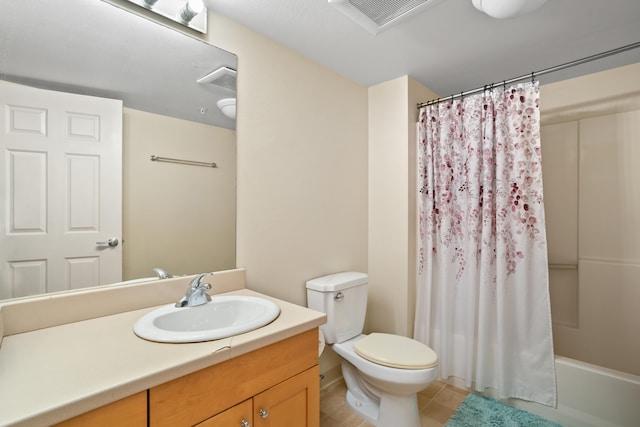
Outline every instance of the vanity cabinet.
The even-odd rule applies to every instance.
[[[265,391],[248,400],[233,407],[198,424],[197,427],[265,427],[269,426],[286,427],[319,427],[319,417],[318,398],[318,382],[319,368],[316,366]]]
[[[318,355],[318,329],[313,329],[166,383],[149,389],[149,425],[153,427],[168,426],[228,427],[248,425],[255,427],[319,427],[319,378]]]
[[[128,397],[96,409],[53,426],[55,427],[82,427],[86,426],[105,427],[117,426],[126,427],[147,427],[147,392],[144,391]]]

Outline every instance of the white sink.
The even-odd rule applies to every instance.
[[[199,306],[178,308],[173,304],[161,307],[141,317],[134,325],[134,333],[144,339],[160,342],[175,343],[200,342],[225,338],[254,330],[266,325],[278,317],[280,310],[279,306],[272,301],[264,298],[248,296],[213,296],[212,301]]]

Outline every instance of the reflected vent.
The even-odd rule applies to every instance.
[[[343,13],[373,34],[376,34],[402,19],[407,18],[438,2],[440,0],[395,0],[391,1],[387,0],[328,0],[330,4],[336,7]]]
[[[236,70],[225,66],[223,66],[204,76],[196,80],[198,84],[211,84],[230,89],[235,91],[236,85]]]

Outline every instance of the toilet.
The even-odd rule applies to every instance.
[[[363,334],[368,292],[368,277],[366,273],[352,272],[342,272],[306,281],[308,308],[327,314],[327,323],[320,328],[321,340],[331,347],[342,359],[342,372],[347,388],[346,400],[349,407],[361,417],[378,427],[420,427],[417,393],[435,381],[438,375],[438,358],[435,352],[427,346],[415,340],[397,335],[381,333]]]

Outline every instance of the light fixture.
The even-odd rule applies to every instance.
[[[236,98],[225,98],[221,99],[217,102],[217,106],[226,117],[235,121],[236,117]]]
[[[472,0],[473,5],[479,10],[494,18],[501,19],[510,18],[530,12],[538,8],[544,4],[547,0]]]
[[[128,1],[165,18],[202,33],[207,34],[207,17],[208,11],[203,0],[128,0]]]
[[[188,23],[204,9],[204,5],[203,0],[188,0],[181,8],[178,14],[178,18],[184,23]]]

